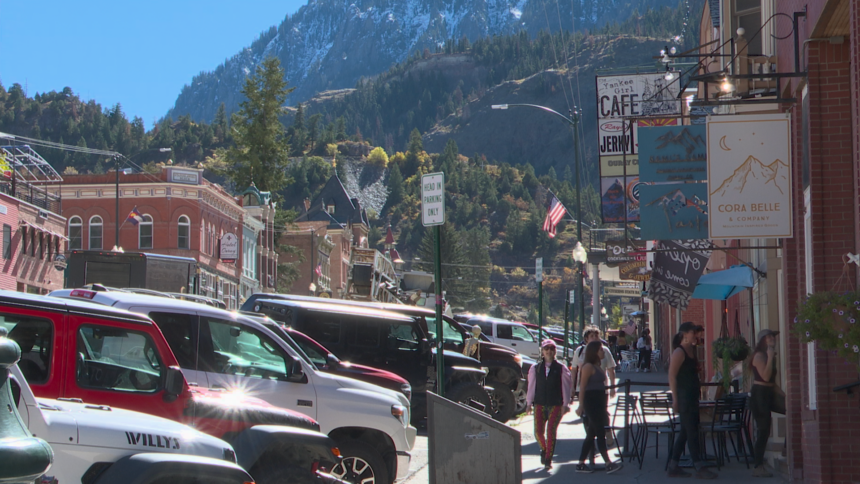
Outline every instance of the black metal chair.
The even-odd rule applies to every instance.
[[[659,439],[660,435],[666,434],[668,439],[669,453],[671,456],[671,449],[674,443],[675,434],[678,433],[678,426],[672,406],[672,397],[670,393],[642,393],[639,399],[642,421],[643,442],[641,447],[640,470],[647,447],[649,434],[655,434],[656,441],[655,450],[655,458],[659,458]],[[665,466],[668,468],[668,458]],[[650,416],[652,421],[648,422]],[[659,421],[653,421],[659,418]]]
[[[731,443],[736,458],[740,459],[739,449],[743,451],[743,455],[747,468],[749,467],[747,444],[744,440],[745,435],[745,416],[748,406],[746,396],[738,394],[730,394],[729,396],[716,400],[712,420],[703,430],[710,433],[718,468],[729,460],[728,443]],[[737,437],[737,446],[734,439],[733,435]]]
[[[632,395],[628,396],[624,394],[619,394],[617,398],[614,411],[609,425],[604,428],[610,431],[620,450],[620,441],[617,434],[618,431],[628,432],[632,448],[623,448],[623,453],[619,452],[622,461],[625,454],[630,456],[630,462],[634,458],[639,459],[641,464],[640,450],[638,444],[641,438],[639,434],[642,428],[641,421],[637,407],[638,396]],[[628,424],[626,428],[624,425],[624,411],[628,411]]]

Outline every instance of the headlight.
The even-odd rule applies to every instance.
[[[401,385],[401,391],[411,402],[412,390],[411,386],[409,383],[405,383]]]
[[[405,406],[395,404],[391,406],[391,414],[405,425],[408,421],[408,412]]]

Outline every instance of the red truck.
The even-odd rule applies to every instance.
[[[177,421],[229,442],[234,447],[236,462],[250,473],[258,484],[340,482],[326,473],[339,464],[339,452],[331,438],[319,432],[319,425],[312,419],[302,414],[270,405],[265,402],[242,395],[201,389],[187,384],[174,355],[158,327],[147,317],[125,311],[86,302],[5,291],[0,291],[0,325],[8,331],[8,337],[18,343],[22,352],[19,368],[37,397],[59,399],[71,399],[97,405],[106,405],[133,410]]]

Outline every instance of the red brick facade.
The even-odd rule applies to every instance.
[[[782,93],[797,98],[798,102],[789,106],[792,117],[793,178],[795,237],[784,241],[784,282],[787,320],[793,321],[796,302],[804,298],[808,291],[845,290],[857,282],[857,266],[848,266],[848,280],[840,278],[845,268],[844,257],[848,252],[858,252],[858,162],[860,158],[860,135],[858,69],[860,22],[858,1],[800,1],[777,1],[777,12],[791,14],[806,9],[807,17],[799,22],[800,44],[806,46],[801,55],[801,69],[808,72],[805,85],[796,80]],[[828,352],[816,350],[809,356],[808,345],[788,336],[784,356],[787,368],[787,427],[789,471],[792,482],[848,484],[860,481],[860,410],[856,396],[833,392],[834,387],[858,380],[857,367]],[[794,40],[790,38],[779,42],[779,72],[794,71]],[[804,204],[803,165],[807,151],[809,167],[809,204]],[[841,7],[848,7],[850,15],[849,31],[840,32],[843,19],[831,15]],[[831,42],[827,38],[842,36],[843,43]],[[810,221],[808,233],[804,225],[807,214]],[[810,374],[810,356],[815,360]],[[804,131],[804,117],[809,127]],[[804,87],[807,98],[803,103]]]
[[[238,308],[239,298],[238,290],[242,268],[242,239],[244,214],[240,199],[231,195],[219,186],[206,181],[198,170],[189,168],[167,168],[158,175],[142,174],[120,175],[119,234],[119,246],[126,251],[140,251],[195,258],[203,274],[196,289],[198,293],[224,300],[230,308]],[[115,173],[100,175],[66,175],[62,188],[63,213],[71,225],[80,221],[82,234],[80,248],[110,250],[115,245],[117,218],[115,191]],[[239,251],[235,262],[221,262],[218,243],[226,232],[238,235]],[[141,214],[152,218],[152,243],[147,245],[141,237],[140,227],[126,221],[130,212],[136,207]],[[102,236],[101,247],[93,247],[93,241],[94,217],[101,218]],[[188,242],[180,241],[180,223],[188,221]]]
[[[40,208],[4,193],[0,193],[0,289],[41,294],[45,294],[53,290],[62,288],[64,276],[63,266],[54,263],[54,258],[64,250],[65,219],[54,213]],[[8,231],[8,249],[6,237]]]

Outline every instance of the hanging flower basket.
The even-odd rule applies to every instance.
[[[714,368],[721,373],[724,390],[728,391],[731,381],[731,369],[734,362],[745,361],[749,356],[751,352],[750,346],[744,338],[740,336],[734,336],[730,337],[724,336],[717,339],[712,343],[713,357],[712,357]]]
[[[799,304],[796,316],[791,330],[794,335],[804,342],[815,342],[818,348],[829,351],[833,351],[839,355],[860,366],[860,317],[860,292],[854,291],[840,293],[830,291],[815,293]]]

